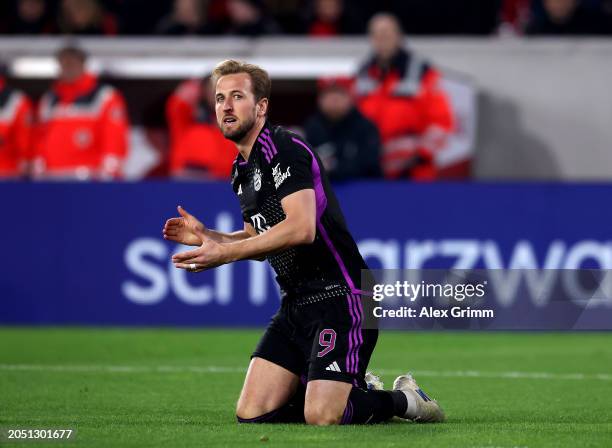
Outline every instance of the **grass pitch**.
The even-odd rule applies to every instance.
[[[319,428],[302,425],[237,425],[233,408],[241,386],[248,357],[262,331],[248,330],[187,330],[0,328],[0,428],[77,428],[76,440],[65,444],[74,447],[185,447],[248,446],[385,447],[599,447],[612,446],[612,334],[591,333],[571,334],[547,333],[382,333],[370,366],[391,386],[395,375],[411,369],[425,392],[439,400],[448,415],[448,423],[435,425],[405,423]],[[0,442],[0,446],[59,446],[57,442]]]

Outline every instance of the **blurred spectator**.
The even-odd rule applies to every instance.
[[[439,89],[439,73],[433,67],[411,51],[402,48],[403,35],[398,21],[392,14],[380,13],[372,18],[369,25],[369,34],[374,54],[361,68],[358,75],[355,90],[358,97],[358,105],[363,114],[377,125],[383,145],[382,156],[383,172],[387,178],[409,177],[415,179],[432,179],[436,177],[434,158],[435,151],[442,147],[452,127],[453,120],[447,95]]]
[[[332,36],[362,33],[364,30],[361,22],[354,12],[356,8],[346,8],[344,0],[314,0],[313,11],[313,16],[309,24],[308,34],[312,36]]]
[[[13,0],[0,2],[0,32],[20,34],[45,34],[59,32],[66,34],[113,35],[120,30],[121,34],[144,35],[155,33],[171,35],[227,34],[245,36],[257,36],[282,32],[318,36],[361,34],[364,30],[365,19],[382,10],[390,11],[400,18],[403,26],[413,34],[489,34],[496,28],[500,15],[505,28],[522,29],[525,7],[531,0],[471,0],[465,3],[454,0],[388,0],[381,2],[365,0],[259,0]],[[590,6],[608,3],[612,0],[582,0]]]
[[[27,173],[31,145],[32,107],[30,100],[20,91],[8,86],[5,75],[6,71],[4,66],[0,66],[0,178],[17,178]]]
[[[531,0],[503,0],[502,3],[500,13],[500,24],[498,30],[500,34],[521,34],[529,20],[530,16]]]
[[[210,81],[208,77],[202,80],[189,80],[180,84],[168,100],[166,107],[166,115],[170,133],[170,172],[174,177],[191,178],[228,179],[231,173],[232,164],[237,154],[237,150],[235,144],[225,138],[217,126],[214,108],[213,93],[210,87]]]
[[[266,9],[275,22],[281,27],[281,32],[285,34],[306,34],[307,27],[306,24],[305,15],[299,12],[309,9],[304,7],[307,0],[265,0]]]
[[[184,35],[207,34],[206,17],[206,4],[204,0],[175,0],[172,13],[162,19],[158,25],[157,30],[158,34],[173,35]]]
[[[58,20],[59,28],[62,33],[67,34],[90,35],[115,35],[118,31],[118,27],[115,17],[104,11],[97,0],[62,0]]]
[[[167,15],[172,9],[172,0],[158,0],[154,1],[148,0],[134,0],[122,1],[118,0],[118,4],[114,6],[113,10],[116,11],[120,27],[120,33],[124,35],[144,35],[156,33],[160,24],[161,19]]]
[[[14,6],[14,10],[9,13],[13,16],[7,19],[3,26],[4,32],[15,34],[27,35],[48,34],[57,30],[51,18],[50,9],[48,3],[44,0],[17,0]]]
[[[380,141],[376,126],[362,115],[356,108],[350,91],[352,82],[350,79],[335,78],[319,80],[318,112],[307,121],[305,125],[306,138],[313,146],[319,155],[332,181],[342,181],[356,178],[373,177],[380,177],[379,153]]]
[[[280,29],[274,20],[266,14],[265,8],[262,0],[227,0],[227,22],[218,22],[211,24],[211,31],[216,34],[224,34],[249,37],[255,37],[259,36],[279,33]]]
[[[610,34],[612,30],[606,22],[606,18],[598,8],[589,7],[579,0],[542,0],[542,9],[540,14],[535,13],[526,28],[526,34],[531,35],[593,35]]]
[[[34,173],[36,177],[71,178],[80,180],[117,178],[121,176],[122,164],[127,152],[129,125],[124,100],[120,93],[110,86],[100,83],[94,75],[85,71],[86,54],[80,48],[69,46],[60,50],[57,57],[60,68],[59,78],[48,92],[43,95],[39,105],[39,123],[36,135]]]
[[[432,35],[490,35],[497,28],[501,0],[385,0],[381,1],[365,0],[351,0],[351,8],[355,3],[363,5],[368,17],[380,12],[388,12],[394,14],[398,19],[403,29],[408,30],[411,35],[421,34]]]

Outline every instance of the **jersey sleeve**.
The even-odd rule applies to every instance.
[[[314,183],[313,166],[318,166],[314,160],[314,155],[311,149],[300,139],[295,136],[287,135],[279,139],[278,142],[268,139],[268,145],[273,155],[270,162],[269,167],[271,171],[272,181],[276,190],[278,198],[281,199],[291,194],[304,189],[314,189]],[[268,151],[267,147],[264,152]]]

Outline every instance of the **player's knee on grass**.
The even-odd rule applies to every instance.
[[[258,416],[264,414],[264,412],[259,412],[254,408],[242,407],[238,405],[236,408],[236,416],[239,421],[241,420],[250,419]]]
[[[248,422],[261,422],[266,421],[273,417],[273,414],[284,406],[286,400],[280,401],[276,397],[270,396],[264,397],[260,396],[256,396],[255,399],[250,399],[241,395],[236,406],[236,414],[238,421],[247,423]]]
[[[238,422],[241,423],[265,423],[274,422],[276,416],[278,412],[277,410],[266,413],[257,415],[253,417],[243,417],[237,413],[236,417]],[[248,414],[241,414],[244,415],[250,415]]]
[[[256,403],[250,402],[241,398],[238,402],[236,408],[236,415],[239,421],[256,419],[274,411],[271,405],[266,406],[266,403]]]
[[[314,401],[310,400],[305,403],[304,412],[305,422],[310,425],[324,426],[340,424],[345,406],[335,406],[330,404],[329,401]]]
[[[304,411],[304,415],[306,423],[312,425],[333,425],[341,423],[348,399],[352,386],[348,383],[338,381],[324,380],[313,380],[308,382],[305,399]]]
[[[239,420],[249,420],[261,417],[281,408],[291,400],[300,382],[298,376],[286,369],[262,358],[254,357],[251,361],[239,399],[236,406],[236,414]]]

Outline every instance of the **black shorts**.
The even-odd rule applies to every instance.
[[[272,319],[252,356],[262,358],[281,366],[301,377],[303,382],[321,379],[351,383],[355,386],[365,388],[364,375],[378,337],[378,329],[362,329],[363,311],[361,296],[350,294],[343,297],[328,298],[311,304],[300,304],[290,297],[283,298],[280,309]]]

